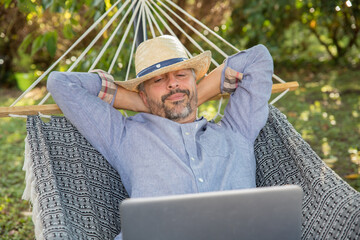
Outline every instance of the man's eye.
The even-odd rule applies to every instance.
[[[157,78],[159,79],[155,79],[154,82],[155,83],[159,82],[163,79],[161,78]]]

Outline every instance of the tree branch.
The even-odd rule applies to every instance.
[[[331,57],[331,58],[335,60],[336,58],[337,57],[333,55],[330,50],[329,45],[330,44],[328,44],[322,40],[321,41],[321,36],[319,34],[315,29],[310,27],[310,29],[316,37],[321,44],[326,48],[326,50]]]

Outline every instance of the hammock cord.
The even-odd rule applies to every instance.
[[[132,44],[131,50],[130,52],[130,56],[128,62],[128,67],[125,79],[125,81],[127,81],[129,76],[131,66],[133,57],[134,49],[135,49],[135,45],[136,41],[134,40]],[[136,28],[135,32],[134,39],[137,39],[139,32],[138,30],[140,25],[140,21],[137,21]],[[141,9],[140,10],[141,14],[139,15],[140,19],[142,16],[144,20],[144,10],[143,12],[144,7],[144,3],[142,1],[141,5]],[[135,15],[136,14],[132,15],[135,16]]]
[[[110,67],[108,71],[109,73],[113,71],[112,70],[117,60],[121,50],[132,26],[135,19],[135,17],[138,12],[140,5],[141,4],[138,4],[135,9],[133,14],[130,20],[126,29],[123,37],[116,52],[112,62],[111,63]]]
[[[167,19],[170,22],[180,31],[187,37],[194,46],[202,52],[206,51],[190,36],[174,21],[163,9],[161,9],[159,5],[154,3],[153,0],[149,0],[149,3],[152,3]],[[219,65],[212,57],[211,61],[215,66],[219,66]]]
[[[165,8],[171,13],[175,16],[188,27],[200,37],[207,43],[217,51],[225,58],[226,58],[229,56],[224,52],[207,38],[191,25],[177,14],[170,8],[164,4],[161,0],[158,1],[165,7],[163,8]]]
[[[145,5],[145,10],[148,23],[150,30],[151,33],[153,38],[157,37],[156,36],[153,26],[153,25],[152,21],[150,17],[151,13],[147,5]]]
[[[131,10],[132,6],[133,7],[135,3],[134,1],[126,12],[124,16],[111,35],[109,39],[105,44],[96,58],[89,70],[89,72],[95,69],[96,66],[107,49],[110,44],[113,40],[116,35],[119,31],[120,28],[126,19]]]
[[[170,0],[137,0],[125,0],[124,2],[86,48],[79,56],[69,68],[67,72],[73,71],[78,64],[82,61],[89,52],[104,34],[114,23],[119,17],[123,13],[120,21],[92,63],[88,71],[92,71],[96,66],[104,55],[106,51],[117,35],[123,35],[108,69],[108,73],[111,73],[116,63],[132,28],[134,29],[134,37],[129,55],[129,59],[127,65],[125,81],[128,80],[132,66],[132,61],[135,48],[135,44],[138,34],[143,34],[144,39],[146,39],[147,33],[147,27],[153,38],[157,36],[156,31],[160,35],[164,35],[163,27],[171,35],[177,37],[172,28],[179,30],[201,53],[205,51],[175,20],[175,19],[187,26],[192,32],[225,58],[230,56],[221,49],[187,21],[179,16],[174,10],[178,11],[209,33],[237,52],[240,50],[238,49],[215,32],[185,11]],[[9,106],[12,107],[17,103],[42,80],[93,30],[113,11],[115,7],[121,3],[121,0],[118,0],[97,20],[93,23],[65,53],[55,62],[26,90]],[[286,94],[289,90],[288,88],[272,100],[270,104],[274,104]],[[220,112],[223,101],[223,97],[219,101],[219,105],[214,119],[223,116]],[[124,32],[119,33],[121,27],[128,18],[131,11],[133,12]],[[48,99],[51,93],[47,93],[38,105],[43,105]],[[281,83],[286,82],[274,74],[272,78]],[[216,67],[220,64],[212,58],[211,61]],[[187,54],[190,58],[194,56],[185,48]],[[11,117],[25,117],[23,116],[10,114]],[[142,28],[142,33],[139,33],[140,25]],[[135,23],[136,17],[141,20]],[[40,115],[43,117],[50,117],[45,115]],[[126,111],[122,112],[127,116]]]

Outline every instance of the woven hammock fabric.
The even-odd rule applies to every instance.
[[[26,180],[27,184],[23,197],[33,202],[33,220],[35,224],[35,234],[37,239],[113,239],[121,230],[120,224],[119,205],[122,200],[128,197],[118,174],[107,162],[64,117],[52,117],[50,122],[44,123],[39,116],[29,116],[27,123],[28,134],[26,156],[24,168],[27,172]],[[281,112],[273,106],[269,106],[270,112],[268,121],[255,142],[255,152],[257,164],[257,187],[292,184],[302,185],[304,193],[302,212],[302,239],[360,239],[360,194],[328,168],[305,141],[299,135]]]
[[[92,147],[88,142],[65,117],[52,117],[51,122],[45,123],[38,116],[28,116],[27,127],[28,134],[27,138],[28,152],[29,157],[25,164],[31,173],[27,174],[27,183],[32,186],[24,191],[32,200],[34,207],[33,217],[36,239],[113,239],[120,231],[120,218],[119,207],[122,200],[128,197],[117,171],[111,167],[101,154]]]

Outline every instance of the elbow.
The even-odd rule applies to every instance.
[[[264,68],[271,72],[272,75],[274,71],[274,66],[273,59],[267,47],[261,44],[260,44],[256,46],[258,53],[257,57],[257,61],[260,63],[263,62],[263,65],[267,67]]]
[[[258,53],[259,51],[259,56],[260,58],[270,62],[273,63],[273,59],[267,47],[262,44],[260,44],[256,46]]]
[[[57,89],[58,89],[60,84],[64,78],[65,77],[63,72],[54,71],[50,73],[47,80],[47,90],[51,93],[52,93]]]

